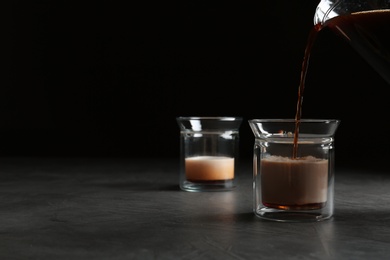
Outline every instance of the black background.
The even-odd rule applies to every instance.
[[[6,16],[2,38],[5,45],[2,50],[4,67],[0,91],[0,152],[2,156],[153,157],[179,157],[179,130],[175,118],[179,116],[242,116],[244,121],[240,129],[240,157],[251,159],[254,137],[246,120],[254,118],[294,118],[302,60],[309,32],[313,26],[313,18],[317,1],[283,0],[244,2],[183,1],[179,3],[136,1],[119,2],[51,1],[14,1],[4,9]],[[388,120],[388,85],[343,40],[325,30],[317,40],[310,63],[304,98],[302,118],[336,118],[342,120],[336,135],[336,156],[338,164],[368,165],[370,161],[387,160],[389,153]]]

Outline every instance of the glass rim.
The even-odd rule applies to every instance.
[[[243,117],[237,116],[180,116],[176,118],[178,119],[176,120],[215,120],[226,121],[230,121],[243,120]]]
[[[274,118],[270,119],[252,119],[248,120],[249,122],[254,123],[284,123],[282,122],[289,123],[295,123],[296,121],[296,119],[289,118],[285,118],[279,119]],[[341,121],[342,120],[336,119],[316,119],[312,118],[306,119],[307,118],[303,119],[300,119],[299,122],[302,123],[340,123]]]

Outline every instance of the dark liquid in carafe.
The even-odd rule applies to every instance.
[[[302,113],[302,104],[307,70],[312,48],[319,33],[324,29],[329,29],[349,42],[352,48],[364,59],[370,64],[372,68],[390,84],[390,10],[376,10],[374,11],[368,11],[339,16],[329,20],[323,25],[318,24],[313,27],[309,35],[302,65],[295,120],[295,127],[293,151],[293,158],[297,158],[300,120]]]

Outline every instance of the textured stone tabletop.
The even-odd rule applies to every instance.
[[[29,158],[0,158],[0,259],[279,259],[386,259],[390,254],[390,173],[378,171],[336,169],[335,188],[335,214],[333,218],[322,222],[306,223],[281,223],[262,220],[255,217],[252,211],[252,173],[250,163],[242,163],[237,173],[237,187],[234,191],[193,193],[178,190],[178,160],[117,159]]]

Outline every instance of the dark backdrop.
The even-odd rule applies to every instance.
[[[119,2],[49,1],[14,1],[3,11],[7,15],[2,37],[6,47],[2,50],[5,69],[1,80],[0,107],[0,153],[4,156],[98,156],[133,157],[177,157],[179,153],[179,130],[175,120],[177,116],[241,116],[245,119],[240,130],[240,157],[251,159],[254,138],[246,120],[254,118],[294,118],[302,60],[317,1],[285,0],[259,1],[250,4],[243,2],[183,1],[179,3],[136,1]],[[333,34],[324,32],[317,41],[310,64],[303,105],[303,118],[336,118],[342,121],[336,136],[336,157],[339,164],[362,163],[389,157],[387,131],[388,111],[387,84],[342,40]]]

